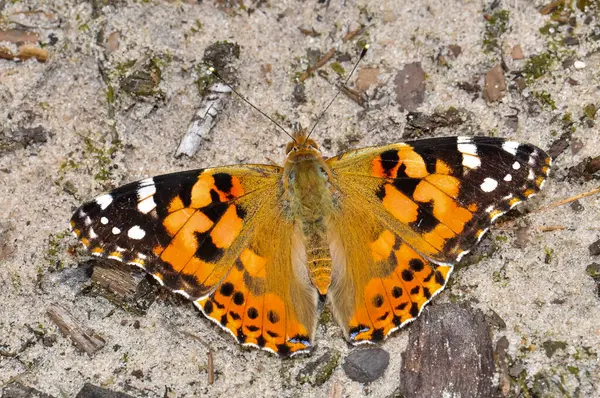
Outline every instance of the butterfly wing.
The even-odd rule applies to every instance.
[[[303,256],[292,219],[284,213],[280,202],[282,193],[281,168],[273,166],[249,165],[189,171],[154,177],[120,187],[81,206],[73,215],[71,225],[74,233],[93,255],[117,260],[138,266],[150,273],[164,286],[189,298],[210,318],[232,334],[243,344],[254,345],[285,355],[308,350],[314,329],[317,293],[309,284],[307,272],[297,265]]]
[[[538,147],[497,138],[481,137],[444,137],[351,151],[328,160],[339,195],[339,210],[331,220],[331,249],[334,266],[331,299],[337,318],[347,331],[349,340],[355,342],[380,340],[392,331],[417,317],[425,304],[444,287],[454,264],[478,242],[495,219],[522,201],[537,193],[542,187],[550,168],[550,158]]]

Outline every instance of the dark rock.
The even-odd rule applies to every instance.
[[[347,376],[353,380],[362,383],[369,383],[374,381],[381,377],[388,366],[389,362],[389,353],[379,347],[371,347],[364,349],[357,349],[350,353],[346,358],[342,366]]]
[[[548,153],[552,159],[555,159],[567,149],[570,143],[571,137],[571,132],[565,132],[556,140],[551,143]]]
[[[296,379],[301,385],[307,383],[313,386],[320,386],[327,382],[338,365],[340,356],[339,352],[327,350],[326,352],[317,359],[310,362],[297,374]]]
[[[299,83],[295,85],[292,94],[292,102],[295,107],[296,107],[307,102],[307,98],[304,84]]]
[[[590,263],[586,268],[586,273],[596,281],[600,282],[600,264],[596,263]]]
[[[402,110],[414,111],[423,103],[425,94],[425,73],[421,66],[421,62],[414,62],[416,63],[406,64],[397,74],[394,79],[396,99]]]
[[[458,88],[468,93],[473,94],[477,94],[481,91],[481,87],[479,84],[473,83],[466,81],[462,81],[464,82],[459,82],[457,85]]]
[[[588,157],[584,159],[578,164],[570,168],[569,169],[567,176],[570,179],[588,181],[600,178],[599,174],[600,168],[600,156],[594,158]]]
[[[16,132],[15,137],[17,141],[21,143],[25,148],[31,145],[36,144],[46,143],[50,133],[41,126],[37,126],[30,128],[24,128]]]
[[[548,358],[550,358],[554,355],[557,350],[564,350],[567,346],[565,342],[559,341],[553,341],[550,340],[542,342],[542,346],[545,351]]]
[[[101,387],[86,383],[79,392],[75,398],[133,398],[131,395],[106,389]]]
[[[595,256],[600,255],[600,239],[594,242],[588,247],[590,255],[591,255]]]
[[[0,392],[0,396],[4,398],[53,398],[53,396],[43,393],[33,388],[24,385],[18,382],[12,382],[4,387]]]
[[[420,397],[454,396],[475,397],[492,397],[496,391],[493,385],[494,371],[493,347],[488,326],[481,311],[471,309],[467,306],[453,303],[449,303],[426,308],[423,314],[410,329],[408,350],[402,354],[401,383],[405,398]]]
[[[240,56],[240,44],[222,41],[220,41],[210,45],[204,50],[203,61],[213,66],[222,78],[230,84],[234,84],[236,80],[236,75],[235,62]]]
[[[569,37],[565,37],[563,40],[563,44],[566,46],[575,46],[580,44],[580,40],[576,37],[570,36]]]
[[[131,371],[131,375],[138,379],[142,379],[143,377],[143,371],[139,369],[138,369]]]
[[[584,211],[585,209],[583,205],[577,200],[570,204],[570,207],[573,211],[578,213]]]

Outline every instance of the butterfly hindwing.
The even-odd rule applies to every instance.
[[[339,211],[332,219],[332,258],[335,278],[332,283],[331,299],[334,310],[349,339],[354,342],[379,340],[406,322],[414,319],[429,300],[443,288],[455,262],[475,245],[496,218],[541,189],[550,168],[550,158],[538,147],[497,138],[477,137],[444,137],[362,149],[345,153],[328,160],[339,196]]]

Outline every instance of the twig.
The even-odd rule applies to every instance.
[[[323,55],[316,63],[314,66],[311,66],[304,72],[302,74],[299,78],[299,81],[302,82],[309,78],[311,74],[324,65],[334,56],[335,52],[335,48],[331,48],[328,52]]]
[[[542,212],[567,204],[575,201],[579,199],[587,197],[595,194],[600,193],[600,187],[597,188],[590,191],[579,194],[553,203],[549,205],[535,210],[530,213],[535,213]]]
[[[214,383],[214,364],[212,351],[208,351],[207,354],[207,364],[208,380],[208,384],[211,385]]]
[[[102,348],[106,343],[104,339],[91,329],[85,329],[73,315],[64,308],[56,304],[53,304],[48,308],[47,313],[50,318],[59,328],[63,335],[70,337],[74,345],[79,349],[85,352],[90,356]]]

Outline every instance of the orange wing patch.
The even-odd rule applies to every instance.
[[[304,324],[299,320],[291,298],[290,281],[281,281],[280,286],[283,290],[278,292],[267,278],[274,277],[268,270],[273,267],[268,258],[259,255],[249,248],[245,248],[233,268],[218,289],[208,297],[196,301],[196,305],[200,307],[205,315],[232,334],[240,344],[258,347],[286,356],[308,351],[311,347],[312,325]],[[302,300],[295,302],[300,305]]]
[[[379,267],[378,277],[371,278],[361,291],[357,293],[355,311],[348,323],[349,338],[352,342],[371,341],[380,341],[390,333],[416,318],[425,304],[435,295],[443,289],[451,271],[451,266],[436,266],[425,259],[405,244],[401,244],[400,238],[386,229],[372,245],[378,249],[373,251],[375,263],[386,263]],[[382,270],[389,270],[382,276]]]

